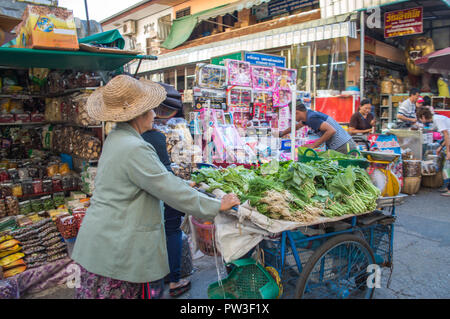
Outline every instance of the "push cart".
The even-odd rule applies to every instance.
[[[368,299],[372,298],[379,279],[375,277],[381,273],[381,267],[390,267],[392,274],[393,256],[393,239],[395,218],[395,207],[404,202],[405,195],[379,199],[377,210],[367,214],[355,216],[336,222],[310,226],[293,231],[285,231],[280,234],[264,240],[259,244],[261,258],[266,269],[271,269],[275,276],[281,278],[285,298],[330,299],[363,298]]]

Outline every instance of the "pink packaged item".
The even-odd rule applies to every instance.
[[[274,67],[274,86],[275,88],[286,89],[290,89],[292,85],[296,83],[297,75],[297,70],[284,68]]]
[[[274,71],[272,67],[268,67],[252,65],[251,68],[251,72],[252,84],[253,88],[257,89],[261,89],[265,90],[272,89],[274,82],[273,75],[274,75],[273,71]]]
[[[227,103],[229,107],[242,107],[246,108],[250,107],[250,105],[252,101],[252,89],[248,87],[229,87],[227,91]]]
[[[240,61],[236,60],[226,59],[225,61],[225,65],[228,71],[228,81],[229,85],[244,86],[250,87],[252,83],[251,79],[250,66],[249,62]]]
[[[281,107],[288,106],[290,103],[292,99],[292,94],[290,89],[282,89],[278,87],[274,89],[273,94],[273,106],[276,107]]]

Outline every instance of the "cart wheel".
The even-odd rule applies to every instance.
[[[358,236],[350,234],[345,234],[334,237],[327,241],[315,251],[306,264],[298,280],[296,290],[296,298],[315,299],[340,299],[355,298],[372,299],[375,288],[368,288],[366,284],[366,279],[371,274],[367,273],[367,266],[375,264],[375,260],[372,250],[365,240]]]

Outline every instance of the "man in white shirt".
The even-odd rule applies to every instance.
[[[416,113],[416,103],[420,96],[420,91],[415,88],[411,89],[409,94],[409,98],[400,104],[397,114],[397,119],[399,123],[399,126],[408,127],[417,122]]]
[[[434,123],[438,131],[443,135],[444,139],[443,141],[437,150],[437,154],[445,150],[445,156],[446,160],[450,160],[450,118],[442,115],[436,114],[433,115],[428,108],[420,108],[417,113],[417,118],[423,123]],[[450,197],[450,182],[447,187],[447,191],[441,195],[445,196]]]

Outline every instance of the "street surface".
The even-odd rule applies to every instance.
[[[382,287],[376,290],[374,298],[378,299],[441,298],[450,298],[450,198],[441,197],[436,190],[422,189],[417,195],[408,197],[403,205],[397,208],[397,220],[395,225],[394,242],[394,264],[390,287],[386,288],[387,280],[389,276],[389,269],[383,269]],[[214,257],[204,256],[194,260],[194,271],[191,277],[192,289],[179,298],[184,299],[207,299],[207,289],[210,284],[218,280],[218,276],[224,277],[226,272],[218,257],[216,266],[216,261]],[[58,299],[73,298],[74,291],[63,286],[48,290],[36,295],[28,295],[23,298]],[[170,298],[167,290],[166,298]]]

